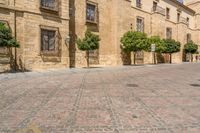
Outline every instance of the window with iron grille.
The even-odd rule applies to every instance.
[[[135,29],[139,32],[144,32],[144,19],[142,18],[137,18],[136,23],[136,24],[137,29]]]
[[[166,28],[166,39],[172,39],[172,28]]]
[[[41,29],[41,51],[44,52],[52,52],[56,50],[56,31],[53,30]]]
[[[187,35],[187,43],[191,41],[191,34],[189,32]]]
[[[96,23],[97,21],[97,4],[87,2],[86,9],[86,21],[88,22],[92,22]]]
[[[57,11],[58,9],[58,0],[41,0],[41,7],[46,9],[55,10]]]
[[[141,8],[142,4],[141,5],[141,0],[136,0],[136,7]]]

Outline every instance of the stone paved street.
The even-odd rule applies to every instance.
[[[151,66],[128,66],[112,68],[78,69],[54,70],[42,72],[34,72],[11,74],[0,74],[0,133],[14,133],[18,131],[22,133],[26,131],[20,129],[27,128],[27,133],[33,133],[36,129],[42,133],[200,133],[200,63],[192,64],[165,65]]]

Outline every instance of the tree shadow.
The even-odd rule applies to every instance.
[[[93,69],[102,68],[104,67],[81,67],[84,69]]]

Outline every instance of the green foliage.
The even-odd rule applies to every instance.
[[[148,42],[145,44],[147,44],[146,48],[145,52],[146,51],[150,52],[151,50],[151,45],[153,44],[157,45],[156,46],[155,52],[162,53],[164,50],[164,41],[162,39],[161,40],[159,36],[153,36],[149,38],[148,37]]]
[[[77,41],[78,48],[83,51],[94,50],[99,48],[99,43],[100,39],[99,36],[94,34],[89,31],[86,31],[85,36],[86,37],[81,40],[80,37]]]
[[[163,48],[164,48],[162,52],[163,53],[175,53],[180,51],[181,44],[179,44],[181,43],[172,39],[165,39],[163,40],[164,44],[163,42]]]
[[[0,22],[0,47],[19,47],[19,44],[12,36],[11,30],[5,26],[5,24]]]
[[[194,54],[197,53],[198,49],[198,45],[196,44],[192,41],[188,42],[186,45],[185,43],[184,50],[187,54],[188,53]]]
[[[145,50],[147,45],[146,46],[147,42],[147,35],[145,33],[139,32],[138,32],[129,31],[125,33],[121,39],[122,47],[123,51],[128,53],[134,51],[132,52],[142,51],[140,50]]]

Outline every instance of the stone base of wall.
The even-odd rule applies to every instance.
[[[49,57],[46,62],[41,58],[43,57],[25,57],[24,62],[25,62],[24,67],[27,70],[31,70],[58,69],[69,68],[69,58],[57,58]],[[126,62],[123,60],[121,55],[99,55],[99,63],[97,64],[90,64],[90,66],[114,66],[129,65],[133,64],[134,60],[132,52],[130,55],[126,55]],[[76,54],[76,58],[75,63],[76,63],[75,67],[78,68],[87,67],[87,64],[85,56],[85,52],[81,52]],[[136,64],[153,64],[154,62],[153,52],[144,52],[143,55],[143,60],[137,60],[136,58]],[[172,55],[172,63],[181,63],[182,61],[182,57],[180,53],[176,53]],[[159,57],[160,58],[158,54],[156,54],[156,63],[169,63],[167,57],[168,59],[168,55],[167,54],[163,55],[164,54],[160,55],[164,59],[161,61],[159,61]]]
[[[10,65],[11,64],[1,64],[0,62],[0,73],[7,72],[11,70]]]
[[[99,55],[99,63],[100,65],[109,66],[114,66],[119,65],[118,62],[118,60],[117,55]]]
[[[0,73],[4,72],[9,71],[11,70],[10,65],[10,58],[8,54],[7,53],[7,49],[3,48],[0,48]]]
[[[49,57],[45,60],[41,57],[25,57],[24,60],[24,64],[20,67],[23,67],[21,68],[28,71],[31,70],[39,70],[52,69],[56,69],[69,68],[69,61],[68,63],[69,58],[59,57],[60,58],[56,57]]]

